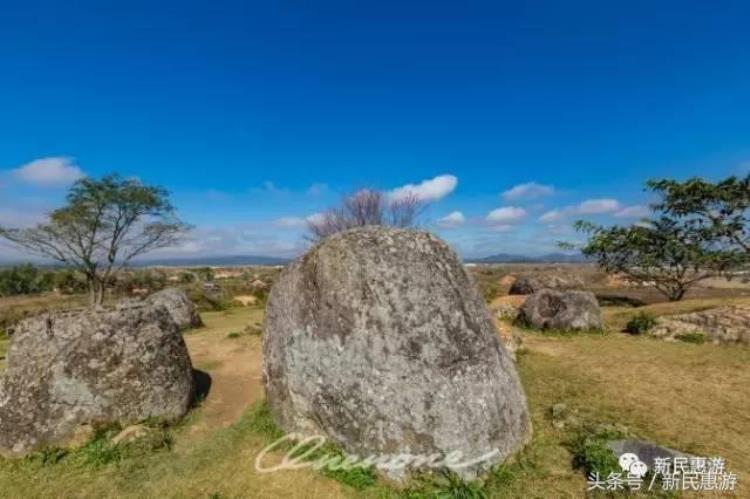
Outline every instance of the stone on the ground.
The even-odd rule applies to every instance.
[[[134,424],[136,425],[131,425],[123,429],[110,440],[114,444],[128,443],[145,437],[148,435],[149,431],[148,427],[142,424]]]
[[[193,385],[192,367],[186,346],[177,326],[165,307],[146,304],[131,304],[128,308],[94,311],[88,310],[44,314],[21,321],[16,327],[7,357],[7,369],[0,383],[0,455],[21,456],[48,446],[66,446],[73,443],[81,432],[92,425],[117,423],[123,426],[152,418],[174,421],[184,416],[189,407]]]
[[[523,326],[543,330],[547,329],[565,331],[602,330],[601,310],[594,294],[589,292],[579,291],[563,291],[548,289],[543,289],[529,296],[521,307],[516,323]]]
[[[515,320],[519,312],[518,308],[508,303],[501,303],[494,307],[495,316],[500,320],[506,320],[511,321]]]
[[[509,290],[508,294],[513,295],[529,295],[534,293],[543,289],[550,289],[565,290],[580,289],[585,285],[580,277],[557,274],[550,275],[526,276],[520,276],[514,281]]]
[[[153,305],[162,305],[166,307],[175,322],[181,330],[199,327],[203,325],[201,318],[195,305],[184,290],[177,288],[167,288],[152,294],[145,299],[146,302]]]
[[[526,400],[513,362],[500,344],[487,309],[471,279],[453,251],[437,237],[427,232],[370,226],[333,235],[286,268],[270,292],[264,339],[264,374],[266,393],[274,419],[285,432],[324,435],[348,452],[361,456],[409,454],[420,455],[463,453],[463,461],[485,458],[477,464],[454,471],[468,480],[506,458],[530,439],[531,427]],[[384,473],[397,480],[407,475],[393,470]]]
[[[657,318],[657,323],[648,333],[667,340],[674,340],[690,335],[703,335],[706,341],[715,343],[736,344],[750,344],[750,305],[722,307],[686,314],[668,316]]]

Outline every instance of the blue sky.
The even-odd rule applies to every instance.
[[[750,4],[741,1],[619,2],[295,2],[27,2],[5,4],[0,19],[0,225],[31,225],[60,203],[68,184],[80,174],[96,176],[113,171],[168,187],[183,219],[197,226],[192,236],[170,253],[188,256],[207,254],[264,254],[290,256],[304,250],[303,221],[359,187],[375,187],[389,191],[409,184],[431,203],[422,222],[450,241],[466,257],[502,252],[540,254],[555,250],[555,241],[570,238],[570,222],[582,217],[606,223],[632,223],[650,200],[642,188],[645,178],[702,176],[716,178],[750,171]],[[0,257],[19,256],[3,246]]]

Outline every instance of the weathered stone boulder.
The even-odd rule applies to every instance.
[[[467,479],[509,456],[530,438],[531,429],[526,400],[513,363],[499,342],[483,300],[454,252],[437,237],[426,232],[382,227],[367,227],[333,235],[286,268],[270,292],[263,347],[265,391],[275,421],[287,432],[323,435],[358,456],[407,454],[428,456],[462,452],[462,462],[476,459],[481,462],[455,471]],[[398,471],[385,472],[393,479],[404,478]]]
[[[176,288],[167,288],[150,295],[145,299],[145,302],[154,305],[163,305],[169,312],[175,322],[181,330],[189,329],[195,327],[199,327],[203,325],[201,318],[195,305],[183,289]]]
[[[690,335],[702,335],[707,342],[733,344],[750,344],[750,305],[721,307],[692,313],[668,316],[657,318],[657,324],[648,333],[652,335],[669,340],[673,340]]]
[[[547,289],[543,289],[529,296],[521,307],[516,323],[520,325],[537,329],[548,329],[569,331],[598,330],[602,329],[601,311],[595,295],[589,292],[577,291],[562,291]]]
[[[514,281],[509,290],[508,294],[513,295],[529,295],[534,293],[543,289],[551,289],[564,290],[581,289],[584,284],[580,277],[557,274],[550,275],[528,276],[520,276]]]
[[[75,440],[80,430],[95,424],[119,423],[123,426],[150,418],[176,420],[186,413],[190,404],[193,385],[192,366],[182,335],[165,307],[146,304],[132,304],[127,308],[111,310],[79,311],[45,314],[21,321],[16,327],[7,358],[7,369],[0,383],[0,455],[20,456],[46,446],[65,446]]]

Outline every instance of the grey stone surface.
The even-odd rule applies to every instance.
[[[547,289],[543,289],[529,296],[521,307],[516,323],[520,325],[537,329],[548,329],[568,331],[598,330],[603,328],[600,308],[594,294],[589,292],[579,291],[562,291]]]
[[[150,295],[144,301],[154,305],[162,305],[166,307],[173,319],[181,330],[189,329],[195,327],[199,327],[203,325],[201,318],[196,307],[184,290],[177,288],[167,288]]]
[[[264,381],[273,417],[286,432],[323,435],[357,456],[401,454],[426,455],[462,452],[465,461],[493,454],[480,464],[454,471],[469,479],[513,453],[531,437],[531,427],[526,400],[514,366],[495,333],[488,310],[456,255],[444,242],[427,232],[379,227],[355,229],[332,236],[286,268],[270,292],[264,339]],[[397,473],[386,473],[395,479],[404,478]]]
[[[692,313],[668,316],[657,318],[657,324],[649,331],[651,335],[670,340],[678,339],[683,336],[699,334],[704,336],[706,341],[727,344],[750,344],[750,305],[721,307]]]
[[[543,289],[551,289],[564,290],[579,289],[584,286],[583,280],[579,277],[559,274],[553,274],[549,275],[527,276],[520,276],[514,281],[509,290],[508,295],[529,295],[534,293]]]
[[[7,456],[20,456],[47,446],[65,446],[75,440],[77,433],[93,424],[118,423],[125,425],[151,418],[175,420],[186,414],[190,403],[193,385],[192,365],[182,335],[165,307],[146,304],[132,304],[128,308],[109,310],[88,310],[44,314],[21,321],[16,327],[7,358],[7,368],[0,383],[0,453]]]

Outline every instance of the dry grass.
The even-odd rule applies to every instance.
[[[524,333],[526,352],[519,359],[520,371],[534,417],[537,442],[562,442],[567,435],[552,428],[547,415],[551,406],[557,403],[565,403],[580,410],[587,420],[601,422],[614,422],[625,424],[638,435],[664,445],[701,455],[718,455],[726,458],[730,469],[740,474],[740,484],[750,481],[750,401],[747,397],[747,387],[750,382],[750,348],[669,343],[644,337],[632,337],[625,335],[551,337],[536,333]],[[549,458],[542,453],[538,462],[554,486],[566,485],[571,496],[581,495],[579,476],[569,469],[561,470],[560,453],[551,453]],[[744,485],[745,494],[750,496],[750,489]]]
[[[548,415],[551,406],[560,401],[577,410],[589,421],[622,423],[642,437],[689,452],[726,457],[730,469],[739,473],[740,495],[750,497],[750,403],[747,396],[750,380],[750,352],[749,348],[662,342],[645,337],[611,334],[603,336],[551,336],[524,331],[524,351],[519,355],[518,368],[528,397],[535,430],[533,441],[507,469],[507,480],[488,491],[491,497],[583,497],[586,483],[581,472],[573,469],[565,442],[571,438],[570,430],[555,430]],[[56,464],[0,461],[0,495],[11,497],[294,497],[393,497],[398,493],[382,485],[359,492],[311,470],[260,475],[254,471],[253,460],[267,440],[254,429],[247,407],[263,397],[258,371],[260,341],[257,336],[226,337],[230,332],[241,331],[246,324],[262,322],[262,310],[250,307],[203,314],[207,326],[185,335],[193,357],[214,379],[214,386],[203,404],[176,432],[173,450],[149,454],[97,469],[81,467],[64,460]],[[604,310],[608,323],[615,329],[636,311],[647,310],[653,313],[677,313],[726,304],[724,299],[657,304],[636,309],[614,308]],[[243,380],[230,378],[234,371],[243,373]],[[241,381],[238,391],[229,389]]]

